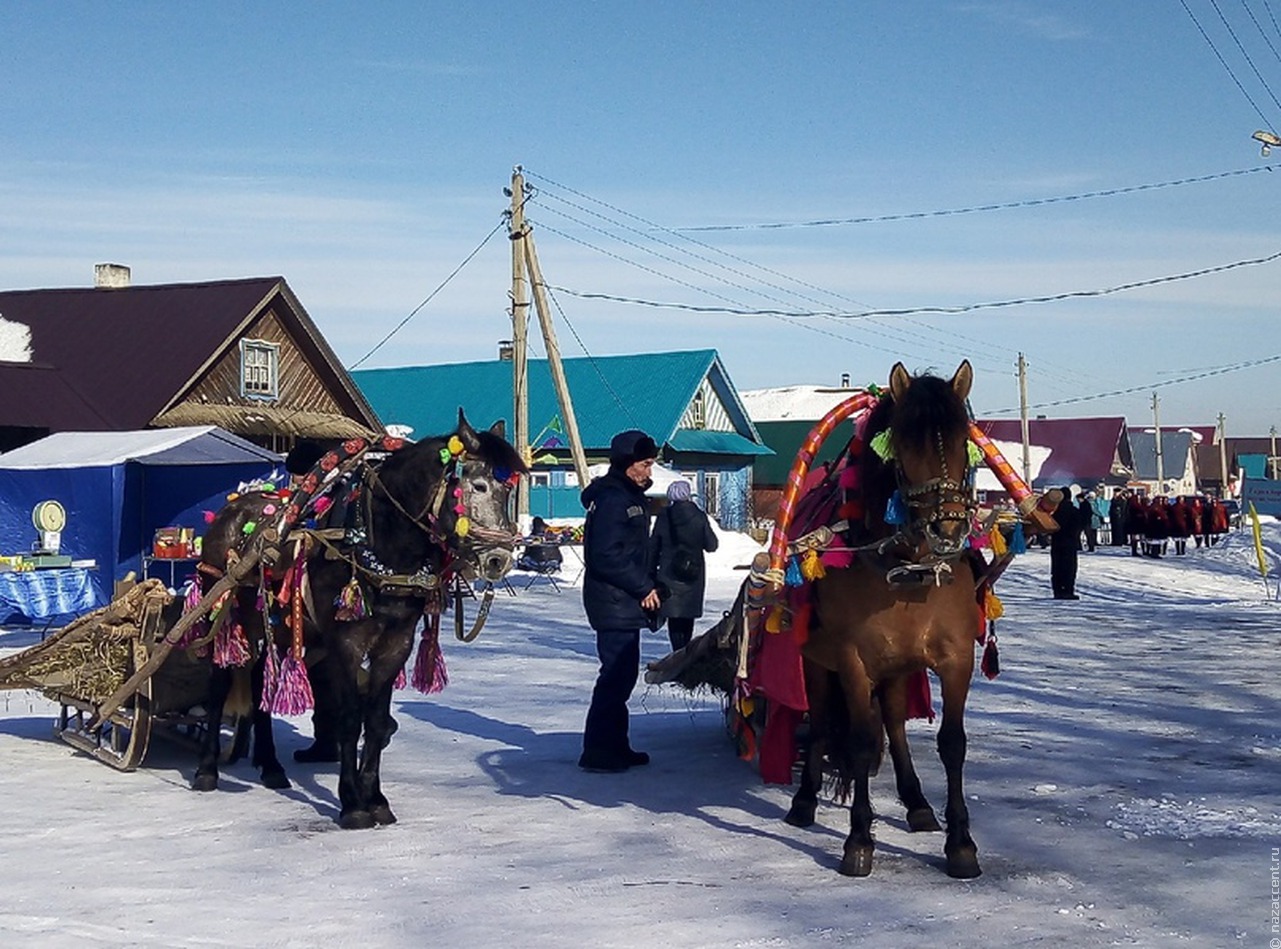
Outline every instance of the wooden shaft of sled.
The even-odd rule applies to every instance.
[[[1040,531],[1049,533],[1056,531],[1058,526],[1049,513],[1040,507],[1039,499],[1030,487],[1022,479],[992,441],[982,431],[975,422],[970,421],[970,437],[981,450],[987,464],[1015,503],[1021,515],[1033,522]]]
[[[259,564],[260,552],[254,549],[228,568],[227,573],[215,583],[194,608],[186,612],[160,642],[155,645],[147,661],[98,708],[86,727],[90,731],[95,730],[129,698],[143,682],[157,671],[174,647],[195,624],[207,616],[216,602],[223,593],[234,588]]]
[[[814,426],[800,448],[791,468],[780,505],[769,550],[772,582],[775,587],[781,588],[781,579],[787,556],[787,534],[790,527],[794,507],[801,494],[811,464],[826,438],[839,423],[873,404],[878,398],[867,392],[859,392],[832,409]]]

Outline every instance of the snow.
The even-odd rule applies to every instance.
[[[1,864],[6,898],[0,910],[0,944],[12,946],[530,946],[811,947],[859,941],[860,946],[1261,946],[1277,936],[1273,890],[1281,835],[1281,703],[1278,604],[1264,592],[1248,528],[1213,548],[1153,561],[1110,546],[1081,556],[1078,602],[1050,599],[1047,552],[1036,547],[1017,559],[1000,581],[1002,674],[992,682],[977,675],[968,705],[966,791],[984,875],[975,881],[952,881],[942,872],[942,834],[907,834],[888,765],[872,783],[878,847],[873,876],[855,881],[835,872],[848,814],[824,801],[815,828],[795,829],[781,822],[791,790],[763,784],[725,738],[718,698],[640,683],[633,704],[633,743],[653,754],[653,764],[619,775],[586,774],[574,767],[596,663],[578,591],[541,582],[496,601],[486,629],[474,644],[446,643],[452,684],[439,696],[397,693],[398,732],[383,761],[384,787],[400,823],[367,831],[338,830],[334,766],[293,764],[288,753],[307,743],[308,718],[282,720],[276,734],[295,786],[284,792],[266,790],[243,761],[224,772],[222,789],[203,795],[187,789],[194,761],[181,749],[156,742],[140,771],[120,774],[50,736],[55,707],[36,692],[0,692]],[[731,603],[755,544],[724,534],[724,549],[712,556],[705,628]],[[910,731],[926,793],[942,812],[944,777],[933,748],[933,726],[918,721]],[[35,642],[30,631],[0,631],[0,655]],[[1263,525],[1276,589],[1281,528]],[[644,638],[646,660],[667,653],[662,633]]]

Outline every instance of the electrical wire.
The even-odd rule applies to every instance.
[[[1209,0],[1212,6],[1246,62],[1257,79],[1279,110],[1281,110],[1281,103],[1273,92],[1267,81],[1261,73],[1230,23],[1224,15],[1217,0]]]
[[[1246,0],[1241,0],[1242,4],[1261,37],[1276,59],[1281,63],[1281,53],[1273,43],[1270,36],[1266,32]]]
[[[1271,128],[1272,124],[1266,115],[1250,95],[1222,55],[1185,0],[1179,1],[1191,19],[1205,41],[1245,98],[1255,110],[1267,128]]]
[[[356,369],[378,351],[402,329],[438,294],[482,250],[498,231],[505,226],[507,220],[501,220],[488,234],[437,287],[371,349],[363,356],[347,367],[349,371]]]

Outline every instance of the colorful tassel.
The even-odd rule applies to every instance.
[[[444,658],[439,642],[439,619],[437,614],[434,620],[425,622],[411,681],[413,688],[424,694],[432,694],[442,691],[448,684],[448,676]]]
[[[783,610],[779,607],[775,606],[768,609],[766,614],[764,627],[767,633],[776,634],[781,632],[783,627]]]
[[[884,461],[890,460],[893,456],[893,452],[890,443],[890,433],[888,429],[879,433],[871,439],[869,444],[872,450]]]
[[[201,638],[207,634],[209,627],[209,619],[206,617],[195,622],[187,631],[176,644],[176,648],[183,649],[189,647],[191,643]],[[202,599],[202,593],[199,583],[193,579],[186,587],[184,597],[183,614],[189,613],[197,607]]]
[[[902,525],[908,523],[908,516],[907,509],[900,492],[896,490],[888,500],[885,513],[884,520],[887,525]]]
[[[991,530],[989,536],[989,541],[993,552],[996,557],[1003,557],[1008,551],[1008,547],[1005,541],[1002,533],[998,527],[994,526]]]
[[[344,622],[358,621],[366,617],[366,612],[362,588],[354,573],[348,583],[344,586],[335,599],[335,619]]]
[[[394,690],[402,690],[406,688],[407,684],[407,676],[403,665],[399,670],[393,686]]]
[[[993,621],[1000,618],[1004,615],[1004,610],[1003,603],[989,586],[985,591],[984,610],[988,621]]]
[[[239,667],[249,664],[252,658],[244,628],[234,608],[229,603],[227,607],[231,611],[219,627],[215,637],[213,657],[213,662],[221,668]]]
[[[1023,526],[1021,522],[1016,522],[1009,546],[1009,551],[1016,555],[1026,554],[1027,550],[1027,546]]]
[[[291,649],[280,665],[278,678],[270,706],[270,710],[273,715],[298,715],[306,712],[314,707],[314,697],[305,664]]]
[[[810,581],[825,577],[825,568],[817,550],[811,549],[805,553],[801,565],[801,573],[805,580]]]
[[[801,571],[798,557],[793,556],[788,558],[784,579],[785,585],[792,587],[797,587],[803,585],[804,581]]]
[[[1000,673],[999,653],[995,633],[993,629],[988,636],[988,641],[981,660],[981,670],[988,679],[995,679]]]
[[[967,450],[967,459],[969,467],[977,467],[980,463],[984,462],[985,457],[981,448],[973,441],[967,440],[966,446]]]

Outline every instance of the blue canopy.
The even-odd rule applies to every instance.
[[[32,509],[41,501],[55,499],[66,509],[67,521],[61,537],[61,553],[78,560],[94,560],[107,591],[131,570],[142,576],[142,557],[150,553],[155,530],[166,527],[191,527],[198,536],[205,530],[204,510],[218,510],[241,483],[268,477],[280,466],[281,456],[211,425],[128,432],[60,432],[0,456],[0,554],[28,553],[39,536],[32,522]]]

